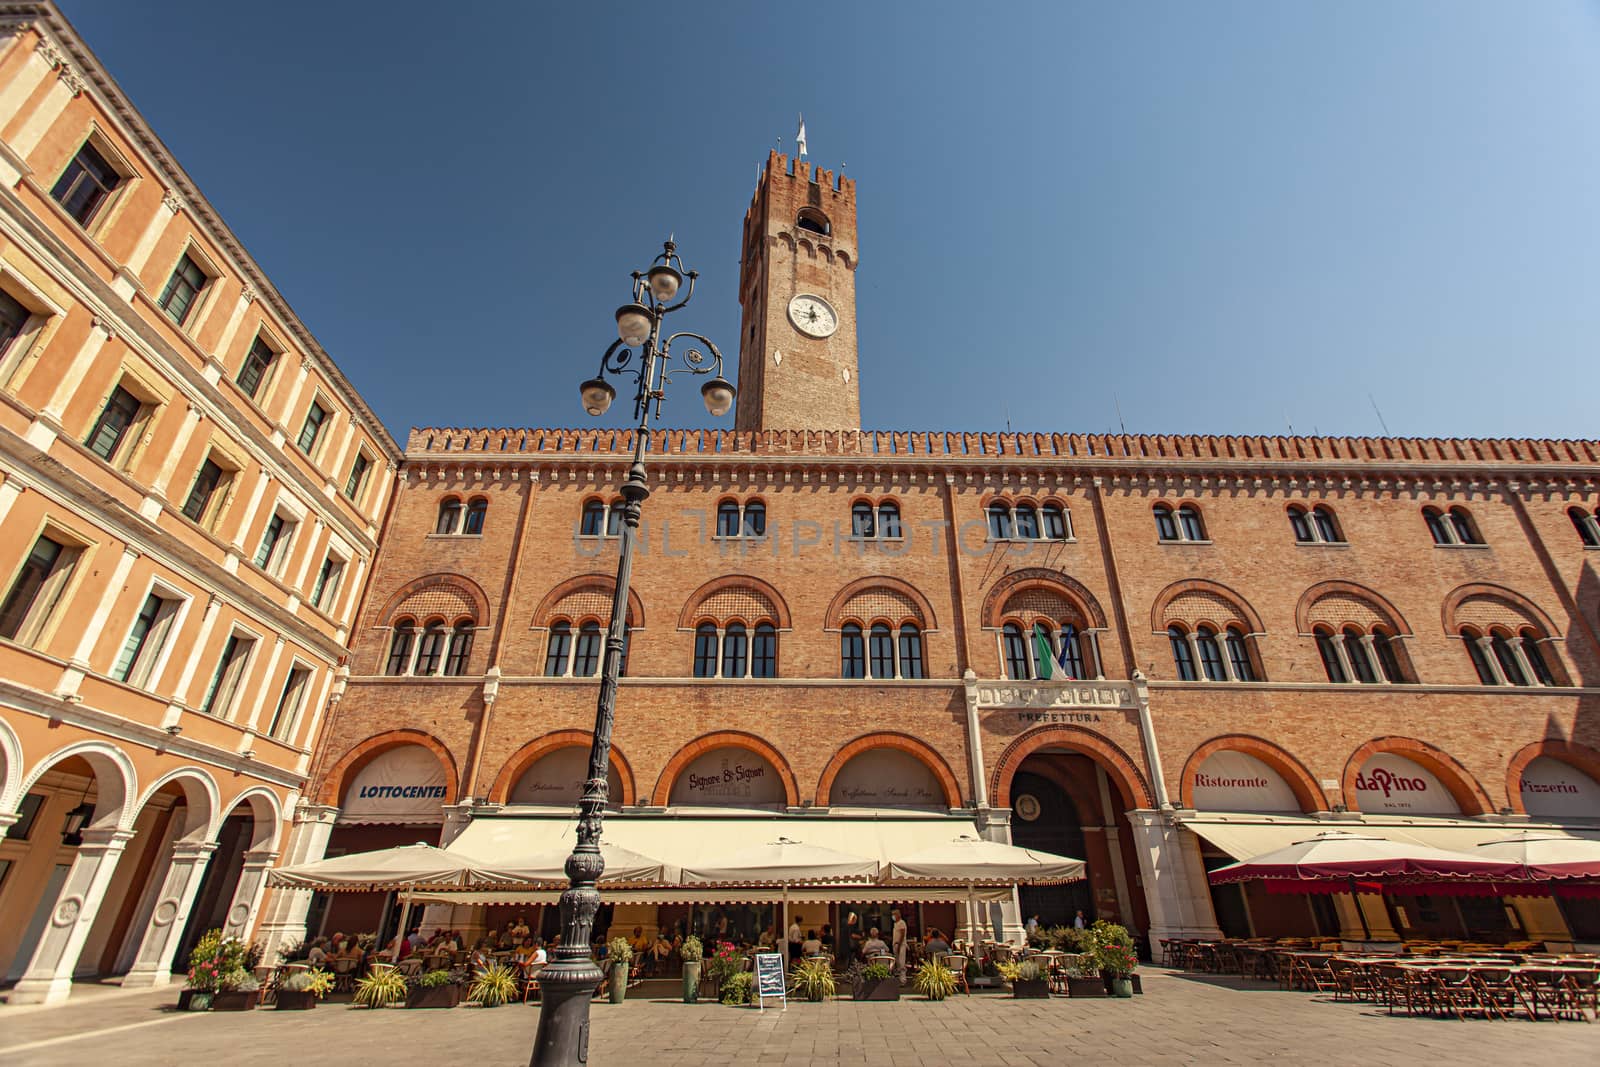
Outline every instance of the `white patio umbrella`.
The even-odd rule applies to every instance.
[[[268,871],[268,884],[275,887],[340,892],[392,891],[423,887],[465,887],[483,866],[479,861],[420,842],[371,852],[356,853]]]
[[[1512,862],[1518,866],[1520,878],[1536,881],[1572,879],[1600,879],[1600,841],[1563,835],[1546,831],[1524,831],[1506,839],[1480,844],[1475,851],[1488,859]]]
[[[1058,884],[1081,880],[1085,877],[1085,861],[962,834],[951,842],[903,856],[891,856],[885,872],[885,881],[967,886],[969,893],[968,907],[969,925],[976,936],[974,889],[978,885]]]
[[[724,884],[742,886],[769,886],[842,882],[871,882],[877,878],[880,869],[877,861],[823,847],[780,837],[777,841],[739,850],[683,869],[681,879],[684,884]]]
[[[525,857],[515,857],[488,865],[474,872],[474,885],[498,884],[553,883],[565,886],[568,882],[565,865],[571,849],[564,848]],[[679,877],[678,868],[602,839],[599,846],[605,867],[600,884],[631,883],[678,883]]]

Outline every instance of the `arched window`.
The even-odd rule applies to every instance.
[[[718,663],[718,636],[716,626],[708,621],[697,626],[694,653],[694,678],[710,678],[716,676]]]
[[[1520,647],[1538,683],[1545,686],[1555,686],[1557,683],[1542,649],[1541,640],[1537,632],[1530,628],[1524,628],[1520,634]]]
[[[413,673],[419,676],[431,676],[437,673],[443,656],[446,637],[445,629],[442,622],[433,622],[426,625],[419,643],[417,657]]]
[[[996,502],[989,505],[987,511],[989,534],[990,540],[1009,540],[1012,536],[1011,513],[1009,507],[1003,503]]]
[[[1339,531],[1331,510],[1324,506],[1319,505],[1312,509],[1312,518],[1319,536],[1322,541],[1330,543],[1342,543],[1344,539]]]
[[[1498,685],[1500,681],[1484,650],[1481,640],[1481,635],[1469,628],[1463,628],[1460,633],[1480,682],[1486,685]]]
[[[461,500],[454,497],[448,497],[440,502],[435,531],[436,534],[454,534],[457,530],[460,523],[462,508]]]
[[[464,621],[456,624],[451,633],[444,672],[448,676],[460,676],[465,674],[473,642],[473,627],[471,623]]]
[[[1040,511],[1042,536],[1049,540],[1066,540],[1070,538],[1070,517],[1062,506],[1055,504],[1045,504]]]
[[[740,623],[730,623],[724,630],[722,645],[722,678],[744,678],[747,672],[748,638],[746,627]]]
[[[486,498],[479,497],[470,501],[467,507],[462,533],[469,535],[482,535],[488,503]]]
[[[623,522],[625,503],[621,498],[611,502],[610,506],[606,509],[605,528],[605,536],[614,537],[620,535]]]
[[[1212,681],[1226,681],[1226,671],[1223,663],[1222,654],[1215,632],[1209,627],[1203,625],[1198,627],[1195,632],[1196,643],[1202,668],[1206,679]]]
[[[574,646],[572,673],[573,677],[589,677],[598,674],[601,659],[603,644],[603,636],[598,622],[591,620],[581,624]]]
[[[766,526],[766,512],[765,505],[760,502],[750,502],[745,505],[743,521],[743,536],[751,538],[764,537]]]
[[[1167,633],[1177,675],[1179,680],[1188,681],[1198,680],[1194,661],[1185,631],[1177,626],[1169,626]]]
[[[797,216],[796,226],[800,229],[826,236],[831,235],[831,225],[826,216],[812,208],[807,207],[801,209]]]
[[[1460,543],[1471,545],[1478,545],[1483,543],[1481,538],[1470,515],[1465,508],[1457,506],[1451,508],[1449,512],[1450,523]]]
[[[1030,505],[1020,505],[1013,511],[1015,536],[1020,539],[1037,539],[1039,535],[1038,515],[1036,509]]]
[[[1085,639],[1072,624],[1065,624],[1060,632],[1061,652],[1061,666],[1069,678],[1076,680],[1082,680],[1092,676],[1085,671],[1088,658],[1085,654],[1083,644]]]
[[[717,506],[716,536],[724,538],[737,537],[740,531],[740,509],[738,503],[734,501],[724,501]]]
[[[1331,630],[1325,627],[1318,627],[1313,631],[1318,650],[1328,681],[1336,683],[1344,683],[1349,680],[1338,654],[1334,636]]]
[[[1342,631],[1345,651],[1356,681],[1367,684],[1374,684],[1379,680],[1363,640],[1365,635],[1356,626],[1347,626]]]
[[[1567,513],[1577,532],[1583,545],[1590,547],[1600,547],[1600,527],[1595,518],[1583,509],[1578,507],[1568,507]]]
[[[865,677],[864,654],[864,645],[861,626],[848,622],[841,629],[841,678],[858,679]]]
[[[603,502],[599,500],[589,500],[583,506],[580,523],[580,536],[600,536],[605,529],[606,515],[606,508]]]
[[[1159,504],[1154,506],[1153,513],[1158,533],[1158,539],[1162,541],[1176,541],[1180,539],[1177,525],[1174,519],[1172,510],[1166,505]]]
[[[873,506],[867,502],[858,502],[852,506],[852,536],[858,538],[872,538],[876,535],[875,514]]]
[[[884,503],[878,507],[878,532],[880,537],[888,539],[898,539],[902,537],[900,510],[895,503]]]
[[[1455,543],[1450,528],[1437,508],[1426,507],[1421,511],[1433,542],[1439,545],[1446,545]]]
[[[919,679],[926,677],[924,663],[922,634],[915,625],[907,623],[901,626],[899,634],[899,654],[900,678]]]
[[[1528,684],[1527,678],[1521,668],[1506,636],[1500,633],[1496,633],[1491,636],[1490,645],[1496,660],[1508,684],[1516,686],[1523,686]]]
[[[776,678],[776,657],[777,637],[775,627],[767,622],[756,625],[751,648],[751,665],[750,676],[754,678]]]
[[[1399,684],[1407,681],[1404,670],[1402,669],[1393,639],[1390,635],[1380,630],[1374,630],[1372,634],[1374,650],[1384,677],[1390,683]]]
[[[1031,673],[1032,677],[1043,679],[1054,675],[1053,663],[1054,659],[1053,649],[1054,645],[1051,628],[1041,622],[1036,622],[1031,629],[1029,644]]]
[[[895,649],[894,640],[888,625],[878,622],[871,627],[869,642],[869,664],[871,677],[875,679],[893,679],[895,675]]]
[[[1237,681],[1252,682],[1258,680],[1254,669],[1245,635],[1238,627],[1230,626],[1226,631],[1224,642],[1234,677]]]
[[[1184,540],[1193,541],[1203,541],[1207,539],[1198,507],[1186,504],[1179,508],[1177,514]]]
[[[572,642],[571,627],[568,622],[562,621],[554,624],[550,627],[547,645],[547,654],[544,674],[548,677],[561,677],[565,675]]]
[[[387,674],[393,676],[405,675],[410,665],[416,630],[414,623],[408,619],[395,623],[386,669]]]
[[[628,669],[628,662],[631,645],[631,626],[625,625],[624,627],[619,660],[619,677],[627,677]]]
[[[1288,507],[1287,511],[1296,542],[1301,543],[1310,543],[1316,540],[1311,524],[1304,509],[1297,505]]]
[[[1015,680],[1024,680],[1029,678],[1029,660],[1027,644],[1023,637],[1021,629],[1016,623],[1006,623],[1002,630],[1002,643],[1007,678]]]

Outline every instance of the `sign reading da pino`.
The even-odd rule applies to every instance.
[[[446,772],[438,756],[423,746],[407,744],[383,752],[361,768],[344,792],[341,817],[382,821],[405,822],[442,819],[442,806],[448,800]]]
[[[1549,757],[1538,757],[1530,762],[1522,773],[1519,786],[1525,811],[1532,816],[1594,818],[1600,815],[1600,783],[1565,762]]]
[[[1368,814],[1385,812],[1417,815],[1459,815],[1460,808],[1452,795],[1434,774],[1414,761],[1392,753],[1379,753],[1368,759],[1363,765],[1355,780],[1355,798],[1360,811]]]
[[[1301,807],[1292,789],[1277,771],[1255,756],[1239,751],[1221,750],[1206,758],[1194,774],[1191,785],[1193,807],[1199,811],[1228,812],[1301,812]]]
[[[675,806],[716,806],[758,808],[784,807],[787,798],[782,780],[777,771],[766,759],[749,750],[733,746],[711,749],[697,757],[679,774],[671,789],[669,803]]]

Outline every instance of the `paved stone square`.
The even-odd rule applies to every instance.
[[[934,1005],[912,997],[897,1003],[800,1003],[762,1013],[712,1004],[686,1006],[666,998],[636,998],[619,1007],[594,1004],[590,1064],[695,1067],[739,1061],[793,1067],[809,1064],[886,1065],[893,1067],[958,1063],[1013,1065],[1308,1063],[1323,1065],[1398,1065],[1503,1063],[1590,1064],[1600,1059],[1600,1026],[1576,1022],[1448,1021],[1388,1015],[1381,1008],[1288,991],[1231,978],[1200,978],[1149,968],[1143,973],[1147,993],[1130,1001],[1053,999],[1041,1002],[980,993]],[[327,1003],[308,1013],[180,1014],[170,1010],[177,988],[150,993],[97,996],[76,1007],[26,1011],[0,1007],[0,1063],[47,1067],[114,1061],[120,1067],[218,1062],[245,1067],[303,1062],[349,1065],[470,1063],[476,1067],[519,1067],[527,1062],[537,1021],[537,1007],[373,1012]]]

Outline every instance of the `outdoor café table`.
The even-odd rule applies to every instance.
[[[1242,944],[1234,947],[1239,958],[1241,974],[1256,979],[1269,980],[1275,977],[1271,956],[1273,950],[1270,946],[1247,944]]]

